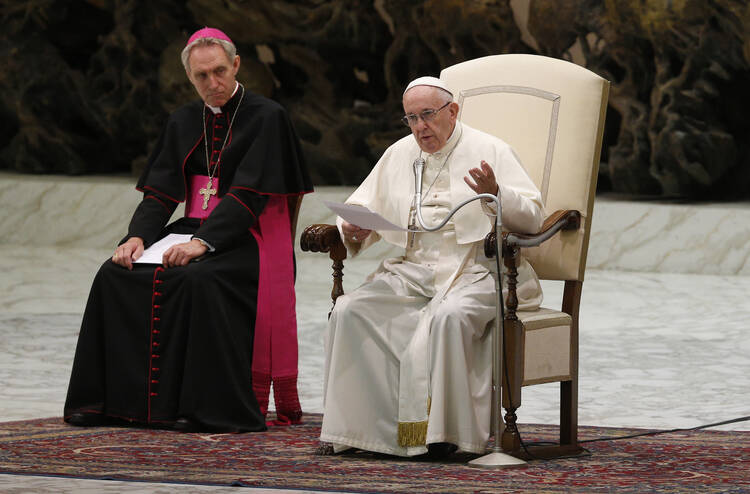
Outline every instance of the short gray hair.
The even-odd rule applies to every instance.
[[[221,39],[209,37],[205,37],[203,38],[198,38],[184,48],[181,54],[181,60],[185,70],[189,72],[190,69],[189,64],[189,56],[193,48],[197,46],[205,46],[214,44],[221,46],[224,50],[231,63],[237,54],[235,45],[228,41]]]

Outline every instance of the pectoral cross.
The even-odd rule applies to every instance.
[[[212,187],[212,178],[209,178],[205,188],[199,188],[199,194],[203,195],[203,200],[202,209],[205,210],[208,208],[208,203],[211,196],[216,195],[217,189]]]
[[[415,237],[417,232],[416,219],[416,209],[412,206],[409,213],[409,222],[408,229],[410,232],[409,248],[414,248]]]

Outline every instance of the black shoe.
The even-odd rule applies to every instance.
[[[428,451],[427,455],[431,459],[439,460],[446,458],[452,454],[457,451],[458,447],[452,443],[442,442],[437,443],[432,443],[427,445]]]
[[[88,427],[106,425],[109,421],[107,416],[97,413],[77,412],[71,414],[65,421],[71,425],[82,427]]]
[[[314,453],[317,456],[327,456],[334,455],[334,449],[331,443],[324,442],[320,442],[319,446],[316,449]]]
[[[173,425],[173,429],[177,431],[187,433],[193,432],[197,432],[201,429],[198,423],[188,418],[183,417],[176,420]]]

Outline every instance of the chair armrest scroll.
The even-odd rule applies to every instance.
[[[300,237],[300,249],[307,252],[318,252],[329,253],[329,257],[333,262],[332,268],[333,286],[331,293],[331,298],[334,305],[338,297],[344,293],[342,280],[343,276],[343,261],[347,256],[347,251],[340,237],[339,231],[335,225],[319,224],[314,224],[306,228],[302,233]]]
[[[580,212],[576,210],[558,210],[545,219],[541,231],[536,234],[526,234],[511,232],[503,233],[503,243],[509,247],[533,247],[539,245],[553,236],[559,231],[577,230],[580,226],[581,218]],[[496,237],[495,232],[490,232],[485,239],[485,256],[494,258]]]
[[[343,256],[340,260],[346,259],[346,251],[340,237],[338,229],[335,225],[321,224],[315,224],[305,228],[300,238],[300,244],[301,250],[308,252],[317,252],[332,253],[332,258],[335,251],[343,250]]]

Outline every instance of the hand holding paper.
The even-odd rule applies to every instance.
[[[364,241],[372,232],[372,230],[360,228],[358,225],[354,225],[350,223],[343,219],[341,226],[342,231],[344,238],[351,242],[360,243]]]
[[[170,234],[151,245],[149,248],[144,251],[142,256],[134,262],[136,263],[155,264],[162,264],[162,259],[164,252],[174,245],[190,241],[192,235],[188,234]]]
[[[390,222],[378,214],[373,212],[366,208],[361,206],[327,201],[323,201],[326,206],[347,222],[351,224],[367,230],[386,230],[407,231],[407,229]]]

